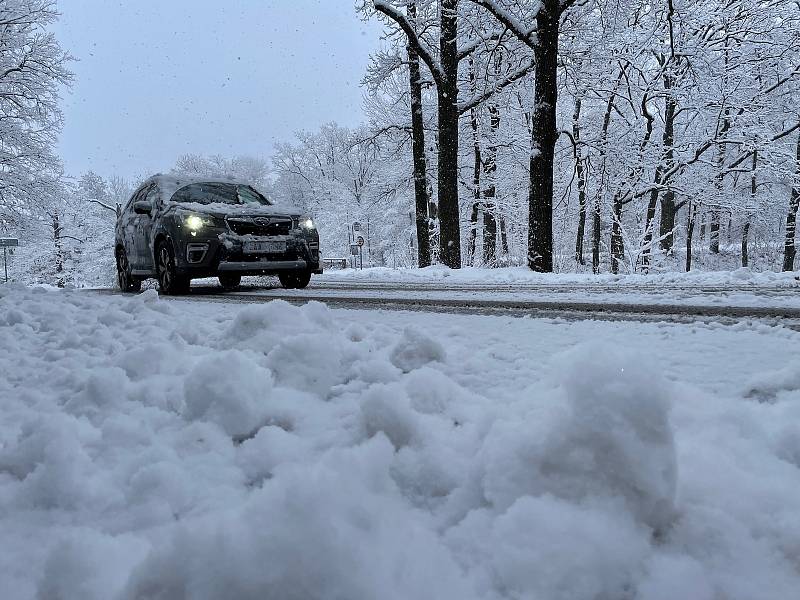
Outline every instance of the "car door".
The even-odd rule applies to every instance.
[[[136,243],[137,214],[135,212],[133,207],[139,197],[141,190],[137,190],[131,198],[122,212],[120,218],[120,230],[121,238],[128,260],[131,269],[138,270],[138,251]]]
[[[145,190],[142,199],[152,204],[153,208],[150,214],[144,214],[138,215],[140,218],[139,227],[140,233],[138,237],[141,245],[140,250],[140,269],[155,272],[155,267],[153,250],[152,246],[155,226],[159,208],[158,203],[158,187],[154,184]]]
[[[130,208],[130,223],[126,229],[130,232],[129,260],[131,267],[134,271],[141,271],[145,269],[145,248],[143,240],[144,234],[144,225],[150,220],[150,216],[145,214],[140,214],[135,211],[135,206],[137,202],[144,200],[151,186],[147,185],[139,189],[135,194],[132,200]]]

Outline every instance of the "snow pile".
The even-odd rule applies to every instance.
[[[453,331],[357,322],[318,303],[296,307],[280,301],[247,307],[160,300],[152,290],[131,298],[5,287],[0,288],[0,408],[0,531],[8,551],[0,555],[0,578],[5,597],[50,599],[375,598],[709,599],[791,597],[800,582],[800,545],[797,398],[788,394],[771,404],[740,398],[735,405],[706,398],[696,389],[667,382],[635,354],[585,344],[558,356],[543,380],[529,370],[527,387],[507,393],[498,374],[509,359],[504,347],[476,374],[459,357]],[[487,382],[485,387],[468,383],[476,375]]]
[[[649,371],[637,368],[634,357],[617,352],[608,353],[603,347],[591,345],[568,353],[563,359],[564,383],[553,395],[550,406],[522,421],[512,422],[500,421],[489,435],[484,449],[487,454],[484,495],[496,506],[507,507],[522,496],[547,494],[575,502],[587,500],[624,501],[628,513],[638,522],[659,531],[667,528],[673,516],[676,487],[676,463],[673,436],[669,420],[668,386]]]

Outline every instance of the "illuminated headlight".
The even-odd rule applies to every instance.
[[[315,228],[315,224],[312,218],[308,217],[301,217],[299,221],[299,226],[303,229],[311,230]]]
[[[219,222],[220,220],[211,216],[194,214],[189,213],[182,216],[183,223],[186,228],[193,232],[197,232],[205,227],[224,227],[224,222]]]
[[[187,228],[194,231],[200,230],[204,225],[204,219],[197,215],[190,215],[186,217],[184,222]]]

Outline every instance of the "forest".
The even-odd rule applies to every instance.
[[[352,222],[363,224],[367,265],[410,268],[441,264],[450,268],[524,266],[538,272],[633,273],[702,270],[795,270],[796,218],[800,195],[800,1],[790,0],[359,0],[355,8],[362,19],[381,22],[383,37],[363,77],[363,122],[356,128],[330,123],[298,132],[293,139],[276,140],[270,157],[185,155],[163,171],[245,177],[278,202],[295,205],[316,216],[325,257],[348,256]],[[0,228],[2,235],[17,235],[35,252],[19,253],[17,269],[27,281],[82,285],[113,278],[112,242],[116,208],[139,182],[113,174],[65,174],[54,148],[63,121],[59,90],[71,85],[70,60],[48,28],[59,15],[50,0],[13,0],[0,4],[0,163]]]

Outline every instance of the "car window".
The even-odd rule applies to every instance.
[[[265,197],[249,186],[227,183],[210,182],[208,183],[196,183],[185,186],[174,193],[171,199],[172,202],[187,203],[196,203],[205,205],[214,204],[245,205],[272,205]]]
[[[159,207],[159,190],[157,185],[153,184],[146,190],[144,196],[143,194],[143,199],[152,202],[154,207]]]

